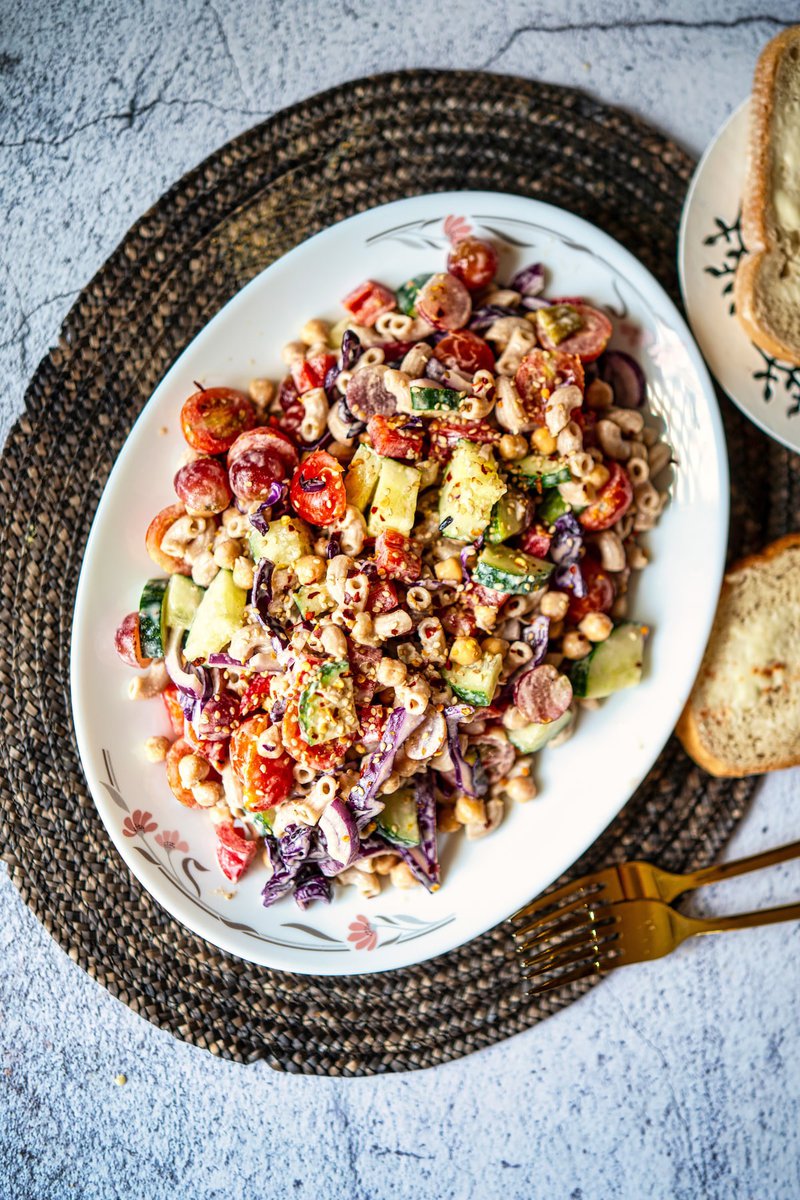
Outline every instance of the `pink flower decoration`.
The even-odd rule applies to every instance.
[[[169,853],[174,850],[180,853],[187,853],[189,848],[187,843],[180,838],[179,831],[163,831],[156,835],[155,841]]]
[[[472,228],[469,222],[463,217],[452,215],[448,215],[445,219],[443,224],[444,232],[450,242],[454,244],[471,234]]]
[[[348,940],[355,943],[355,949],[374,951],[378,942],[378,938],[367,917],[359,914],[355,920],[349,926]]]
[[[149,833],[157,829],[157,823],[152,820],[152,814],[149,812],[143,812],[137,809],[128,817],[126,817],[123,823],[123,832],[125,836],[132,837]]]

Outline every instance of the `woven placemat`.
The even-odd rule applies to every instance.
[[[69,640],[75,588],[89,526],[112,464],[144,402],[175,357],[228,298],[275,258],[330,223],[380,203],[427,191],[474,188],[540,197],[589,219],[629,247],[677,299],[675,236],[692,162],[678,147],[641,122],[575,91],[509,77],[421,71],[385,75],[347,84],[285,111],[227,145],[178,183],[134,228],[83,292],[64,323],[58,344],[40,365],[27,393],[25,414],[10,433],[0,468],[3,507],[0,606],[0,698],[3,714],[0,832],[3,858],[24,900],[73,960],[134,1010],[177,1036],[237,1061],[263,1060],[292,1072],[355,1075],[417,1068],[444,1062],[524,1029],[577,998],[590,984],[573,985],[534,1004],[521,998],[509,934],[501,927],[438,960],[398,972],[344,979],[313,979],[269,971],[224,954],[178,925],[146,894],[117,857],[89,796],[75,747],[69,700]],[[708,863],[722,847],[749,800],[754,781],[714,781],[689,761],[673,738],[639,791],[574,871],[634,856],[653,858],[672,870]],[[764,438],[722,399],[734,480],[731,554],[746,552],[798,522],[798,460]]]

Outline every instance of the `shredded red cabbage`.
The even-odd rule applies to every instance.
[[[523,630],[523,640],[530,645],[533,651],[533,657],[526,666],[539,666],[544,659],[548,650],[549,638],[550,618],[542,614],[538,614]]]
[[[578,562],[558,566],[551,577],[557,589],[571,590],[577,599],[584,598],[586,594],[586,585]]]
[[[510,289],[521,293],[523,297],[537,297],[543,292],[545,284],[545,270],[542,263],[534,263],[521,268],[512,278],[509,285]]]
[[[320,818],[318,827],[329,856],[343,868],[351,864],[359,855],[359,836],[357,826],[352,814],[343,799],[335,798],[325,809]]]
[[[330,559],[337,556],[341,553],[341,539],[339,534],[334,532],[330,535],[326,551],[326,557]]]
[[[459,733],[459,724],[472,718],[474,710],[470,706],[459,704],[446,707],[443,714],[445,718],[450,756],[453,764],[455,786],[468,795],[475,797],[485,794],[488,782],[480,766],[480,760],[478,756],[474,764],[466,760],[461,747]]]
[[[322,901],[330,904],[332,897],[332,891],[330,883],[324,877],[319,870],[310,864],[305,864],[298,873],[295,885],[294,899],[300,909],[305,910],[313,901]]]
[[[274,563],[264,557],[258,564],[254,578],[252,593],[252,602],[259,620],[263,627],[269,631],[272,636],[273,646],[276,650],[287,647],[289,640],[287,634],[278,620],[270,614],[269,608],[272,598],[272,589],[271,582],[274,569]]]
[[[312,846],[313,829],[309,826],[300,824],[289,824],[279,842],[279,848],[282,861],[288,866],[305,861],[308,857]]]
[[[229,654],[225,652],[219,652],[209,655],[207,661],[207,665],[214,667],[231,668],[240,668],[245,665],[242,661],[234,658]]]
[[[437,890],[440,884],[441,871],[438,856],[436,829],[436,803],[430,780],[429,773],[415,778],[418,826],[420,831],[420,845],[409,848],[392,846],[392,850],[399,853],[419,881],[431,892]]]
[[[446,367],[440,360],[434,357],[428,360],[425,369],[425,376],[434,381],[457,391],[471,391],[472,381],[457,371]]]
[[[324,490],[327,486],[326,481],[322,478],[307,478],[300,474],[299,479],[299,484],[302,491],[308,493],[315,493]]]
[[[468,328],[474,332],[485,333],[498,318],[506,316],[519,316],[518,308],[491,304],[482,306],[474,310]]]
[[[554,524],[554,532],[549,550],[550,557],[558,565],[570,564],[578,561],[583,545],[583,530],[572,512],[568,512],[558,517]]]
[[[403,706],[394,709],[387,722],[379,744],[369,757],[358,781],[353,787],[348,799],[360,831],[385,808],[383,802],[376,798],[379,788],[390,774],[397,751],[406,738],[415,730],[424,718],[424,713],[409,714]]]

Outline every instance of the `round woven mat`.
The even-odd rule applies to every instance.
[[[269,971],[226,955],[179,926],[145,893],[115,853],[89,796],[75,747],[69,700],[69,642],[75,588],[88,530],[108,473],[140,409],[170,364],[217,310],[253,276],[300,241],[354,212],[415,193],[448,189],[488,189],[535,196],[580,214],[628,246],[677,299],[676,244],[679,214],[693,163],[678,147],[636,119],[573,91],[514,78],[464,73],[405,72],[352,82],[285,111],[227,145],[176,185],[133,229],[81,295],[29,387],[25,414],[11,432],[0,468],[3,508],[0,607],[0,693],[3,727],[0,833],[3,858],[25,902],[78,964],[138,1013],[181,1038],[238,1061],[259,1059],[287,1071],[339,1075],[405,1070],[437,1064],[516,1033],[576,999],[590,984],[574,985],[535,1003],[521,999],[510,935],[502,926],[436,961],[392,973],[342,979],[313,979]],[[673,738],[646,781],[573,872],[639,855],[676,870],[710,862],[724,844],[750,798],[754,781],[715,781],[691,764]],[[798,463],[722,402],[735,485],[731,553],[746,552],[798,522]]]

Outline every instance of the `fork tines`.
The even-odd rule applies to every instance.
[[[611,906],[598,905],[593,899],[602,889],[596,887],[591,895],[584,895],[550,913],[540,917],[524,930],[515,932],[522,973],[529,980],[528,995],[538,995],[608,969],[613,965],[614,943],[619,936],[616,917]],[[537,930],[532,936],[526,936],[530,928]]]
[[[513,935],[517,941],[535,930],[545,931],[545,927],[561,922],[565,917],[588,907],[591,902],[598,904],[603,903],[606,884],[600,881],[586,882],[579,880],[567,884],[553,892],[540,897],[520,910],[510,919],[513,926]],[[527,923],[521,925],[516,923],[525,918]]]

